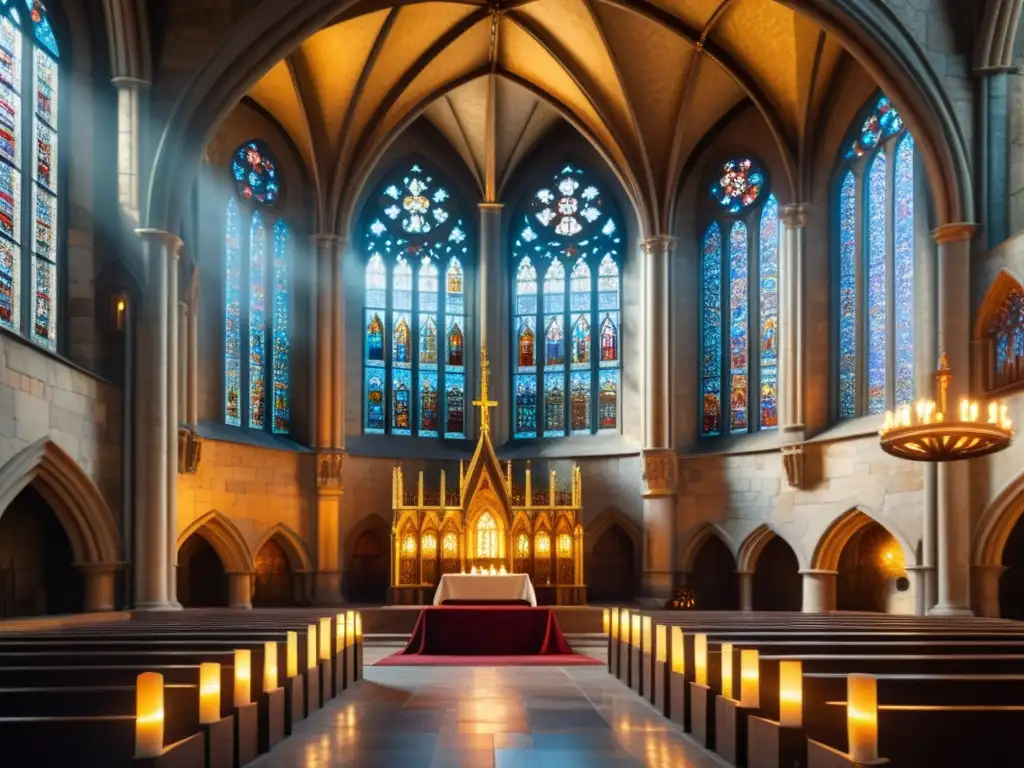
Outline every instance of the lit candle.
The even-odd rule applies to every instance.
[[[317,665],[317,624],[311,624],[307,626],[307,639],[306,670],[315,669]]]
[[[661,624],[655,625],[655,655],[656,661],[663,663],[667,663],[667,649],[668,627]]]
[[[759,707],[759,655],[756,649],[742,649],[741,654],[741,674],[740,705],[745,708],[755,709]]]
[[[499,570],[499,575],[507,575],[507,572],[504,564],[502,564]]]
[[[342,612],[336,615],[335,624],[336,629],[335,638],[335,652],[340,654],[345,645],[345,616]]]
[[[998,411],[997,404],[993,402],[989,404],[988,413],[989,411],[988,419],[989,424],[998,424]]]
[[[363,629],[362,631],[361,615],[360,611],[355,613],[354,634],[354,638],[358,641],[362,639]]]
[[[330,631],[331,621],[329,617],[319,619],[319,658],[322,660],[328,660],[331,656],[331,635]]]
[[[606,608],[602,610],[602,628],[603,632],[606,636],[610,636],[610,618],[611,614],[610,610]]]
[[[490,574],[493,575],[497,575],[497,571],[494,565],[492,564],[490,568]]]
[[[733,666],[733,644],[724,642],[721,646],[721,680],[722,694],[725,698],[732,699],[734,691]]]
[[[234,651],[234,698],[233,703],[236,708],[250,704],[251,666],[251,651],[247,649],[240,649]]]
[[[1000,420],[1001,426],[1005,429],[1010,429],[1011,425],[1011,422],[1008,416],[1008,407],[1004,404],[1000,406]]]
[[[264,649],[263,688],[264,693],[270,693],[278,687],[278,673],[277,656],[278,650],[276,641],[266,641]]]
[[[682,675],[685,671],[684,643],[682,627],[671,627],[672,656],[672,671]]]
[[[893,416],[892,412],[887,410],[884,415],[884,423],[883,432],[891,430],[893,426]]]
[[[694,636],[694,668],[695,681],[700,685],[707,686],[707,638],[706,634],[701,633]]]
[[[802,661],[780,661],[779,672],[780,722],[781,727],[797,728],[802,727]]]
[[[849,674],[848,679],[847,712],[848,734],[850,756],[856,763],[870,763],[877,760],[877,682],[874,676],[860,674]]]
[[[641,616],[638,614],[633,614],[631,618],[632,623],[631,630],[631,645],[634,647],[639,648],[641,643],[641,629],[642,625]]]
[[[628,609],[623,609],[620,615],[619,636],[620,641],[629,645],[630,639],[630,628],[631,626],[629,613]]]
[[[286,677],[291,678],[298,676],[298,660],[297,633],[294,631],[288,631],[286,637]]]
[[[970,420],[973,422],[978,420],[979,406],[977,402],[972,402],[970,406]]]
[[[159,756],[163,750],[164,730],[164,683],[162,674],[147,672],[138,674],[136,696],[136,735],[135,758],[151,758]]]
[[[610,629],[612,637],[618,639],[619,635],[619,619],[620,609],[617,607],[612,607],[610,614]]]
[[[356,616],[355,611],[350,610],[346,612],[346,623],[347,645],[352,645],[354,641],[354,636],[356,628]]]
[[[219,663],[206,662],[200,664],[199,705],[199,719],[201,724],[211,724],[220,720],[220,676],[221,672]]]
[[[960,404],[960,421],[964,422],[968,420],[969,410],[969,405],[967,399],[961,399]]]
[[[643,645],[642,650],[644,654],[650,654],[652,649],[652,625],[651,618],[645,615],[642,620],[642,641]]]

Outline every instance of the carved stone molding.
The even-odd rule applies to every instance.
[[[786,225],[789,229],[802,229],[806,228],[808,223],[810,206],[805,203],[791,203],[781,207],[780,214],[780,218]]]
[[[178,470],[179,474],[195,475],[201,460],[202,446],[202,437],[192,430],[184,428],[178,428]]]
[[[796,489],[802,489],[804,482],[804,450],[802,445],[790,445],[781,447],[782,460],[787,480],[789,486]]]
[[[643,452],[643,467],[645,486],[644,496],[650,497],[674,495],[677,491],[678,465],[678,456],[674,450],[660,449],[651,449]]]
[[[342,486],[343,455],[339,453],[332,453],[328,454],[321,454],[317,459],[317,487],[320,489],[329,489],[340,490]]]

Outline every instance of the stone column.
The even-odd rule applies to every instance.
[[[190,335],[188,327],[189,323],[189,310],[187,302],[179,299],[177,318],[178,350],[177,385],[178,392],[177,405],[178,415],[181,422],[187,421],[188,407],[188,396],[189,392],[188,381],[189,372],[188,368]]]
[[[780,431],[787,439],[802,440],[804,431],[803,394],[804,255],[809,206],[803,203],[795,203],[781,207],[780,218],[784,225],[779,264],[779,319],[778,414]]]
[[[167,354],[167,419],[168,429],[165,438],[167,444],[166,469],[167,499],[167,541],[169,546],[167,585],[168,603],[173,608],[182,608],[176,596],[178,514],[179,428],[182,414],[179,409],[179,394],[180,372],[183,362],[180,356],[179,337],[179,324],[177,314],[179,299],[179,273],[181,240],[177,239],[178,247],[169,249],[167,264],[167,304],[169,312],[168,335],[166,342]]]
[[[341,594],[340,535],[341,498],[343,493],[342,480],[343,455],[338,452],[318,455],[317,488],[316,571],[313,575],[313,600],[318,605],[337,605],[343,602]]]
[[[671,597],[676,583],[676,505],[678,457],[671,441],[671,392],[670,383],[671,347],[669,334],[670,324],[670,260],[676,239],[666,236],[657,236],[642,241],[644,293],[644,362],[643,366],[644,448],[642,457],[645,483],[642,504],[644,531],[643,576],[642,591],[644,598],[652,602],[663,602]]]
[[[251,601],[253,586],[253,574],[245,572],[228,572],[228,607],[231,609],[240,609],[251,610],[253,606]]]
[[[802,612],[807,613],[825,613],[836,610],[836,591],[837,571],[827,570],[803,570],[799,572],[803,579]]]
[[[971,577],[972,607],[976,615],[988,618],[1001,618],[999,594],[999,584],[1002,574],[1007,570],[1006,566],[993,564],[983,565],[976,564],[971,566]]]
[[[140,136],[141,93],[151,85],[146,81],[131,77],[114,77],[112,82],[117,90],[118,98],[118,198],[121,209],[134,225],[140,222],[140,159],[141,155]]]
[[[954,223],[942,226],[932,233],[938,249],[938,312],[940,349],[946,354],[953,376],[948,388],[949,408],[958,410],[960,400],[969,394],[971,320],[970,315],[970,247],[975,225],[966,223]],[[929,610],[931,615],[970,615],[970,572],[969,467],[965,461],[940,463],[937,472],[937,604]]]
[[[750,612],[754,610],[753,603],[753,582],[754,572],[750,571],[738,571],[739,601],[739,607],[741,611]]]
[[[477,339],[474,348],[481,349],[486,345],[492,365],[492,380],[498,393],[499,415],[492,422],[492,439],[495,445],[501,445],[510,438],[510,418],[505,415],[511,413],[510,391],[507,372],[510,329],[503,321],[508,314],[502,311],[502,290],[507,284],[503,277],[502,247],[502,203],[483,202],[479,204],[480,248],[476,279],[478,308]]]
[[[112,611],[116,609],[116,574],[121,566],[101,563],[97,564],[77,565],[82,574],[84,583],[83,613]]]
[[[176,557],[177,519],[176,500],[177,448],[176,370],[173,366],[177,356],[176,319],[172,313],[177,303],[177,282],[178,254],[182,244],[177,236],[163,230],[136,230],[143,242],[146,283],[138,334],[139,340],[136,357],[136,441],[135,551],[133,559],[136,608],[142,610],[162,610],[174,607],[173,576]]]
[[[977,69],[974,74],[978,79],[979,87],[980,133],[983,183],[978,185],[982,198],[986,249],[991,249],[1009,237],[1009,186],[1010,112],[1009,97],[1011,76],[1017,73],[1017,67],[994,66]]]

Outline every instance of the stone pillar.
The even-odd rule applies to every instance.
[[[983,67],[975,71],[979,84],[979,105],[981,126],[980,139],[983,145],[980,154],[984,166],[982,170],[984,178],[978,189],[983,194],[982,211],[987,250],[1005,241],[1009,235],[1009,186],[1010,115],[1009,96],[1011,75],[1016,75],[1017,67]]]
[[[178,253],[183,242],[176,235],[160,230],[136,230],[143,241],[146,283],[138,334],[139,341],[136,352],[136,441],[135,551],[133,559],[136,608],[142,610],[164,610],[173,607],[174,598],[172,577],[176,555],[176,505],[177,459],[176,370],[173,365],[177,357],[176,320],[172,313],[177,303],[177,283]],[[176,493],[169,498],[172,485]]]
[[[738,571],[739,601],[739,607],[741,611],[749,612],[754,610],[753,603],[753,582],[754,572],[750,571]]]
[[[340,557],[340,532],[341,498],[343,493],[342,480],[343,454],[330,453],[317,456],[317,502],[316,571],[313,575],[313,599],[316,605],[338,605],[342,603]]]
[[[134,225],[140,222],[140,159],[141,155],[140,126],[141,96],[143,91],[149,87],[149,82],[131,77],[114,77],[112,82],[117,90],[118,98],[118,198],[121,209]]]
[[[198,328],[198,272],[194,270],[190,291],[190,302],[187,331],[188,337],[188,353],[184,363],[187,369],[186,380],[186,408],[185,419],[192,429],[196,429],[198,422]]]
[[[803,394],[804,255],[809,206],[803,203],[795,203],[781,207],[780,217],[784,226],[780,252],[779,275],[779,320],[778,413],[780,432],[796,441],[802,440],[804,427]]]
[[[971,577],[972,607],[976,615],[988,618],[1001,618],[1001,613],[999,595],[999,584],[1002,574],[1007,570],[1006,566],[993,564],[983,565],[976,564],[971,566]]]
[[[168,334],[166,342],[167,354],[167,432],[165,439],[167,446],[167,467],[165,481],[167,485],[167,541],[169,546],[167,585],[168,604],[173,608],[182,608],[176,596],[178,515],[179,428],[182,414],[179,410],[179,394],[180,372],[183,362],[180,356],[179,337],[179,324],[177,314],[179,299],[179,273],[181,240],[177,239],[178,247],[169,249],[167,264],[167,305],[169,313]]]
[[[510,315],[502,309],[502,290],[508,283],[502,278],[509,273],[501,258],[502,228],[502,204],[486,202],[479,204],[480,247],[476,278],[478,313],[476,349],[488,348],[492,368],[492,379],[499,394],[499,410],[509,409],[505,414],[511,413],[511,392],[507,383],[509,377],[505,374],[510,356],[508,350],[509,338],[513,332],[503,320]],[[501,445],[510,438],[510,418],[500,414],[491,424],[494,445]]]
[[[938,250],[938,311],[940,347],[946,355],[953,375],[949,385],[949,408],[958,409],[960,399],[969,395],[971,318],[970,313],[970,243],[976,226],[966,223],[953,223],[937,228],[933,234]],[[965,461],[941,463],[937,470],[937,602],[929,614],[947,616],[970,615],[970,570],[969,467]]]
[[[188,319],[189,311],[187,303],[180,299],[178,303],[177,324],[178,346],[177,389],[178,393],[177,406],[179,421],[187,421],[188,407],[188,378],[189,372],[188,367],[189,351],[188,347],[190,338],[188,328]]]
[[[802,612],[807,613],[824,613],[836,610],[836,593],[837,571],[827,570],[801,570],[800,574],[803,580]]]
[[[101,563],[80,565],[76,566],[82,573],[84,584],[84,595],[82,611],[86,613],[112,611],[116,609],[116,574],[121,566]]]
[[[671,441],[671,392],[670,381],[671,351],[669,334],[670,324],[670,260],[676,239],[666,236],[657,236],[642,241],[644,293],[643,424],[644,451],[642,455],[645,485],[642,503],[644,539],[642,594],[648,600],[662,602],[671,598],[676,582],[676,503],[678,458]]]
[[[253,588],[253,574],[245,572],[228,572],[228,608],[251,610],[253,606],[251,601]]]

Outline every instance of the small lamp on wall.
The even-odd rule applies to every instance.
[[[109,330],[118,332],[122,332],[127,328],[128,296],[123,293],[118,293],[110,296],[108,300],[107,325]]]

